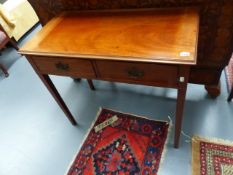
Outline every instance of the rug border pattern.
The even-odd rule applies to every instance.
[[[233,141],[226,140],[217,138],[206,137],[202,137],[195,135],[194,135],[192,139],[192,175],[200,175],[201,169],[200,163],[198,162],[202,161],[200,159],[200,143],[201,141],[205,142],[218,144],[221,145],[229,146],[233,146]]]

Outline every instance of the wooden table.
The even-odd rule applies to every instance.
[[[178,148],[182,122],[182,118],[186,92],[189,75],[190,66],[196,64],[197,41],[199,20],[199,16],[197,10],[190,8],[184,9],[169,9],[159,10],[153,9],[110,11],[67,12],[53,19],[45,26],[29,41],[20,49],[20,53],[25,55],[38,75],[73,125],[77,125],[75,120],[47,74],[67,76],[91,79],[130,83],[164,87],[175,88],[178,90],[176,113],[175,132],[174,146]]]

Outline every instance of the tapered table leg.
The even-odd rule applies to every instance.
[[[6,78],[7,76],[8,78],[9,74],[5,66],[1,64],[0,63],[0,68],[3,72],[5,75]]]
[[[10,42],[15,49],[18,50],[19,50],[18,45],[17,47],[17,43],[14,38],[10,38]]]
[[[52,82],[48,75],[41,75],[41,77],[40,77],[43,82],[47,88],[58,104],[72,124],[73,125],[77,125],[76,121],[75,120],[65,103],[58,92],[56,88]]]
[[[87,79],[88,84],[91,90],[95,90],[95,88],[92,80],[91,79]],[[81,78],[74,78],[73,77],[74,81],[79,82],[81,81]]]
[[[91,90],[95,90],[95,88],[92,80],[88,79],[87,79],[89,86]]]
[[[69,110],[59,93],[51,80],[47,74],[41,74],[38,69],[34,64],[32,60],[29,57],[28,60],[30,62],[37,74],[40,78],[51,94],[58,104],[72,124],[73,125],[77,125],[77,122],[76,121]]]
[[[74,78],[72,79],[76,82],[80,82],[81,80],[81,78]]]
[[[229,103],[232,99],[233,97],[233,85],[232,83],[231,91],[229,95],[227,100],[228,100]]]
[[[177,97],[176,112],[175,129],[174,146],[176,148],[180,147],[179,146],[180,135],[182,126],[183,114],[185,99],[186,94],[187,86],[189,75],[189,67],[187,66],[182,67],[182,66],[180,67],[179,78],[178,86]]]

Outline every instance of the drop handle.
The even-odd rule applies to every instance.
[[[66,64],[59,62],[60,63],[56,63],[55,65],[58,70],[67,71],[69,70],[69,66],[70,65]]]
[[[140,70],[136,68],[130,68],[132,69],[128,70],[128,76],[132,78],[142,78],[144,75],[144,71]]]

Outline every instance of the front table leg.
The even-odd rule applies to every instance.
[[[43,82],[47,88],[58,104],[63,111],[66,115],[66,116],[70,121],[72,124],[73,125],[77,125],[77,123],[69,110],[59,93],[54,85],[48,75],[40,75],[40,77]]]
[[[27,57],[28,60],[34,69],[37,74],[40,78],[49,91],[60,107],[66,115],[66,116],[70,121],[72,124],[73,125],[77,125],[77,123],[76,121],[69,110],[59,93],[51,80],[47,74],[41,74],[37,67],[34,63],[33,60],[29,57]]]
[[[177,96],[176,114],[175,125],[175,132],[174,143],[174,147],[177,148],[179,147],[179,142],[182,125],[183,116],[183,112],[185,100],[186,93],[188,80],[189,76],[189,70],[190,70],[189,66],[180,66],[179,73],[179,78]]]

